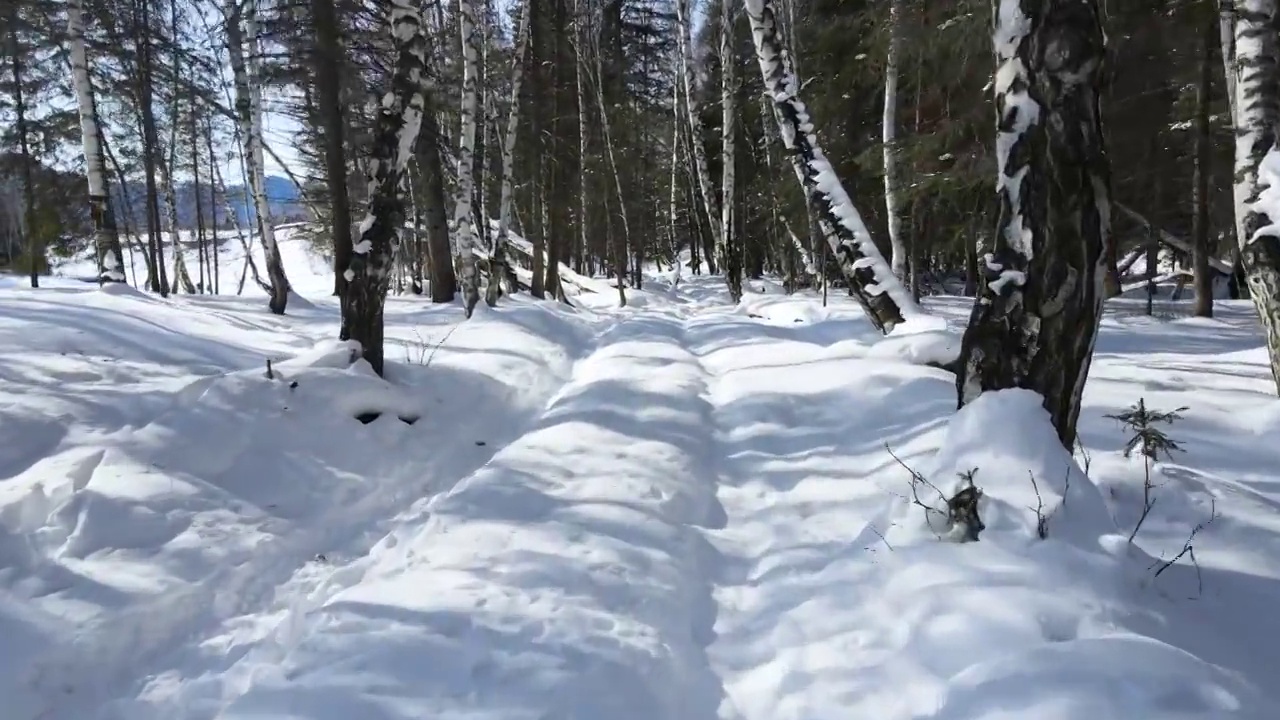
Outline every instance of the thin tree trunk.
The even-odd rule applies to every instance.
[[[677,16],[677,35],[680,81],[683,87],[689,126],[689,139],[704,211],[713,236],[718,243],[723,234],[720,225],[720,210],[716,200],[707,161],[706,153],[701,133],[701,124],[698,104],[692,88],[692,68],[691,13],[689,0],[675,0]]]
[[[1194,177],[1193,182],[1193,263],[1195,302],[1194,315],[1201,317],[1213,317],[1213,292],[1214,280],[1209,260],[1211,252],[1209,220],[1209,193],[1208,180],[1210,172],[1211,134],[1210,117],[1211,87],[1213,68],[1213,48],[1216,41],[1214,23],[1205,23],[1202,42],[1200,64],[1200,74],[1196,94]]]
[[[478,58],[476,17],[472,0],[458,0],[458,14],[462,43],[463,65],[463,84],[461,96],[461,127],[457,160],[458,179],[453,223],[457,239],[459,272],[466,317],[470,317],[479,299],[478,278],[475,254],[477,234],[472,213],[472,203],[474,188],[474,155],[477,127],[477,92]]]
[[[84,13],[83,0],[71,0],[69,11],[68,40],[81,129],[82,146],[85,158],[90,216],[93,224],[98,263],[99,283],[126,281],[123,252],[116,226],[114,211],[110,202],[106,170],[105,156],[91,78],[89,73],[84,31]]]
[[[341,69],[344,64],[344,53],[334,0],[311,0],[311,8],[315,25],[316,45],[314,65],[319,118],[323,132],[325,173],[330,206],[331,233],[333,245],[334,295],[341,297],[346,283],[344,271],[350,265],[352,249],[352,218],[347,186],[347,165],[344,133],[346,124],[341,96]]]
[[[488,284],[486,288],[486,303],[491,306],[496,305],[502,280],[506,278],[509,266],[506,257],[513,191],[514,153],[518,131],[519,101],[523,78],[524,61],[527,50],[532,7],[529,0],[525,0],[518,5],[520,14],[511,69],[511,93],[501,157],[502,169],[497,233],[494,239]]]
[[[217,198],[218,186],[217,179],[218,173],[214,148],[211,122],[206,120],[205,127],[205,133],[206,147],[209,155],[210,199],[210,207],[212,234],[212,251],[211,249],[213,293],[220,294],[220,263],[219,258],[220,244],[218,236],[219,226],[217,208]]]
[[[258,47],[256,13],[256,0],[249,0],[242,17],[240,0],[226,0],[224,16],[227,32],[227,43],[235,84],[235,110],[244,144],[244,158],[270,286],[269,309],[276,314],[284,314],[287,305],[289,286],[275,237],[265,186],[262,114],[258,76]],[[245,24],[243,32],[240,25],[242,19]],[[245,53],[246,45],[248,49],[247,60]]]
[[[884,189],[888,232],[891,248],[891,267],[895,275],[902,281],[907,281],[907,254],[901,234],[901,222],[898,193],[898,158],[896,134],[896,113],[898,98],[899,60],[901,41],[901,0],[889,0],[889,29],[890,37],[885,70],[882,124],[883,148]]]
[[[417,140],[426,106],[424,81],[427,45],[418,4],[413,0],[391,0],[389,9],[391,34],[395,58],[389,89],[382,100],[375,124],[368,180],[369,210],[361,224],[360,240],[353,246],[351,266],[345,270],[346,291],[342,296],[342,336],[359,344],[362,356],[380,376],[384,371],[384,308],[393,263],[404,226],[404,202],[400,191],[401,179]]]
[[[622,227],[622,235],[615,238],[614,263],[617,276],[620,306],[626,307],[627,301],[625,292],[626,260],[626,249],[631,243],[629,214],[627,209],[621,176],[612,143],[609,117],[603,89],[603,72],[597,33],[594,37],[593,48],[597,107],[600,114],[602,132],[606,156],[614,183]]]
[[[1110,230],[1110,172],[1104,146],[1098,100],[1105,46],[1097,0],[1043,3],[1038,0],[1009,0],[1000,7],[995,30],[998,63],[996,88],[999,216],[993,252],[984,259],[986,276],[963,339],[957,383],[961,406],[973,401],[984,391],[1023,387],[1040,393],[1064,448],[1073,449],[1083,386],[1087,376],[1101,314]],[[1070,53],[1050,51],[1061,46],[1073,49]]]
[[[798,82],[779,36],[773,0],[745,0],[765,88],[772,98],[782,139],[811,207],[818,217],[818,225],[849,283],[851,293],[857,298],[875,327],[886,332],[912,315],[920,314],[921,310],[884,260],[850,198],[818,144],[807,108],[798,96]]]
[[[737,304],[742,298],[742,253],[735,248],[734,210],[736,205],[735,182],[735,154],[737,109],[735,101],[736,81],[734,72],[737,60],[734,44],[734,32],[732,20],[732,2],[723,0],[721,4],[720,23],[721,96],[722,114],[721,152],[722,166],[722,190],[720,232],[718,252],[732,300]]]
[[[1235,0],[1219,0],[1219,40],[1224,70],[1225,87],[1232,127],[1236,127],[1238,122],[1237,93],[1236,87],[1238,82],[1239,72],[1236,55],[1235,24],[1236,13],[1235,6]]]
[[[10,62],[14,87],[15,128],[18,136],[21,164],[20,172],[23,185],[24,221],[31,287],[39,288],[39,274],[44,254],[44,249],[36,223],[35,210],[35,195],[31,168],[34,161],[30,153],[23,82],[23,68],[17,33],[19,3],[15,0],[10,9],[8,40],[10,47]]]

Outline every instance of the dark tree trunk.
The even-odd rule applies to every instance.
[[[1196,94],[1194,171],[1193,186],[1193,205],[1194,209],[1192,234],[1195,301],[1194,314],[1200,317],[1212,317],[1214,276],[1209,260],[1211,252],[1209,220],[1209,187],[1210,161],[1212,145],[1210,119],[1211,85],[1213,70],[1213,50],[1218,41],[1218,21],[1216,17],[1210,22],[1204,22],[1198,82]]]
[[[335,277],[334,294],[341,297],[346,285],[344,274],[351,261],[352,247],[352,226],[350,205],[347,189],[347,170],[344,132],[345,126],[344,110],[341,100],[341,69],[344,64],[344,54],[337,17],[333,0],[312,0],[311,6],[316,37],[314,57],[319,118],[323,134],[325,174],[328,188]]]
[[[417,164],[421,171],[420,182],[428,244],[430,295],[433,303],[452,303],[457,292],[457,280],[454,268],[449,231],[449,201],[444,181],[442,159],[440,151],[441,134],[436,115],[431,107],[423,116]]]
[[[1087,375],[1101,313],[1110,233],[1109,203],[1110,169],[1104,145],[1098,99],[1105,47],[1097,0],[1019,0],[1024,23],[997,20],[998,83],[995,89],[1000,149],[998,185],[1000,208],[993,254],[986,258],[984,283],[964,335],[957,382],[961,406],[989,390],[1023,387],[1040,393],[1065,448],[1073,448],[1082,390]]]
[[[28,257],[31,288],[39,288],[39,273],[44,249],[36,226],[35,197],[32,172],[33,159],[30,153],[23,82],[23,69],[21,61],[21,52],[17,36],[18,16],[18,2],[14,0],[10,10],[8,37],[14,93],[15,124],[19,142],[23,191],[26,250]]]
[[[138,86],[140,118],[142,127],[144,175],[146,196],[145,200],[151,252],[155,269],[152,278],[152,289],[167,298],[169,286],[164,258],[158,192],[157,173],[159,142],[154,110],[154,74],[153,59],[154,44],[150,29],[150,13],[149,0],[140,0],[140,20],[135,27],[141,36],[138,40]]]

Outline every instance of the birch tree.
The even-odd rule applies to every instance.
[[[123,252],[117,231],[113,209],[110,202],[100,125],[91,78],[89,73],[84,32],[84,13],[83,0],[71,0],[69,5],[68,38],[73,80],[75,88],[88,187],[88,199],[90,215],[94,230],[95,247],[98,260],[98,275],[100,283],[125,281]]]
[[[226,0],[224,14],[227,36],[227,45],[234,78],[235,94],[235,113],[244,145],[243,154],[270,286],[269,307],[274,314],[284,314],[287,304],[289,287],[274,233],[265,186],[266,182],[263,142],[263,124],[258,67],[258,46],[256,12],[256,0],[248,0],[241,12],[242,0]],[[246,62],[246,46],[249,54]]]
[[[820,148],[808,110],[798,94],[798,82],[780,37],[774,0],[745,0],[758,60],[766,92],[771,98],[782,141],[811,208],[817,216],[819,229],[831,248],[853,293],[876,328],[886,332],[921,311],[910,294],[885,261],[830,163]]]
[[[472,201],[474,189],[474,154],[477,130],[477,76],[479,72],[479,59],[476,16],[473,0],[458,0],[458,11],[463,57],[463,80],[461,96],[461,125],[457,163],[458,178],[454,216],[454,230],[456,234],[460,281],[466,317],[470,317],[479,299],[478,278],[475,255],[477,244],[477,234],[472,213]]]
[[[499,204],[498,230],[493,245],[488,283],[486,290],[486,301],[491,307],[497,303],[501,279],[506,276],[506,245],[509,228],[513,190],[513,171],[515,146],[518,129],[520,92],[522,85],[524,60],[528,43],[531,8],[528,0],[519,3],[518,10],[520,14],[511,69],[511,93],[501,157],[502,168]]]
[[[1073,448],[1083,386],[1086,380],[1101,313],[1110,229],[1110,170],[1104,146],[1098,100],[1105,46],[1097,0],[1000,0],[995,19],[998,198],[1000,207],[993,252],[985,257],[985,279],[964,334],[957,381],[960,406],[973,401],[984,391],[1018,387],[1040,392],[1064,447]]]
[[[1280,151],[1276,124],[1280,119],[1277,66],[1280,61],[1280,42],[1277,38],[1277,0],[1237,0],[1235,24],[1235,50],[1240,72],[1236,82],[1237,134],[1235,168],[1235,206],[1241,262],[1252,299],[1264,329],[1273,377],[1280,394],[1280,189],[1270,184],[1280,182]]]
[[[891,246],[891,267],[895,275],[902,281],[907,281],[908,258],[901,233],[901,222],[898,192],[898,152],[896,140],[899,65],[901,44],[902,0],[889,0],[889,44],[886,58],[882,124],[884,192],[888,233]]]
[[[417,2],[413,0],[390,0],[389,15],[394,62],[389,88],[382,98],[375,121],[372,155],[367,165],[369,209],[359,228],[359,241],[353,246],[351,263],[344,274],[347,286],[341,300],[343,307],[341,336],[359,344],[361,355],[380,376],[384,370],[384,307],[394,261],[404,227],[405,211],[400,184],[406,167],[414,152],[426,104],[425,95],[426,41]]]

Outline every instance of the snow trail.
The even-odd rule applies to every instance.
[[[307,615],[300,641],[225,706],[218,718],[247,718],[282,712],[311,718],[338,712],[351,716],[389,718],[448,717],[480,706],[502,718],[546,717],[546,707],[558,718],[660,718],[702,720],[714,715],[720,689],[702,654],[715,616],[709,581],[713,552],[693,527],[718,522],[714,474],[709,465],[710,422],[702,368],[683,346],[678,316],[646,311],[622,322],[602,336],[596,349],[575,365],[572,377],[534,426],[465,480],[407,515],[352,583],[329,595]]]

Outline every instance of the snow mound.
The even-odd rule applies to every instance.
[[[1041,718],[1207,718],[1263,710],[1259,691],[1239,678],[1165,642],[1134,632],[1127,621],[1138,614],[1139,551],[1116,553],[1124,544],[1103,495],[1062,447],[1037,394],[1019,389],[984,394],[953,417],[927,477],[945,494],[965,484],[953,479],[975,469],[974,480],[985,494],[979,508],[986,527],[978,543],[938,543],[936,523],[926,519],[927,512],[910,501],[896,501],[864,530],[857,542],[893,547],[862,573],[861,584],[879,589],[880,597],[867,597],[868,615],[861,639],[863,651],[883,659],[890,652],[907,652],[921,667],[909,684],[918,690],[909,711],[922,718],[972,720],[1030,716]],[[945,508],[937,492],[924,485],[917,489],[922,503]],[[1037,506],[1048,518],[1046,540],[1037,538]],[[891,608],[896,619],[883,627]]]

